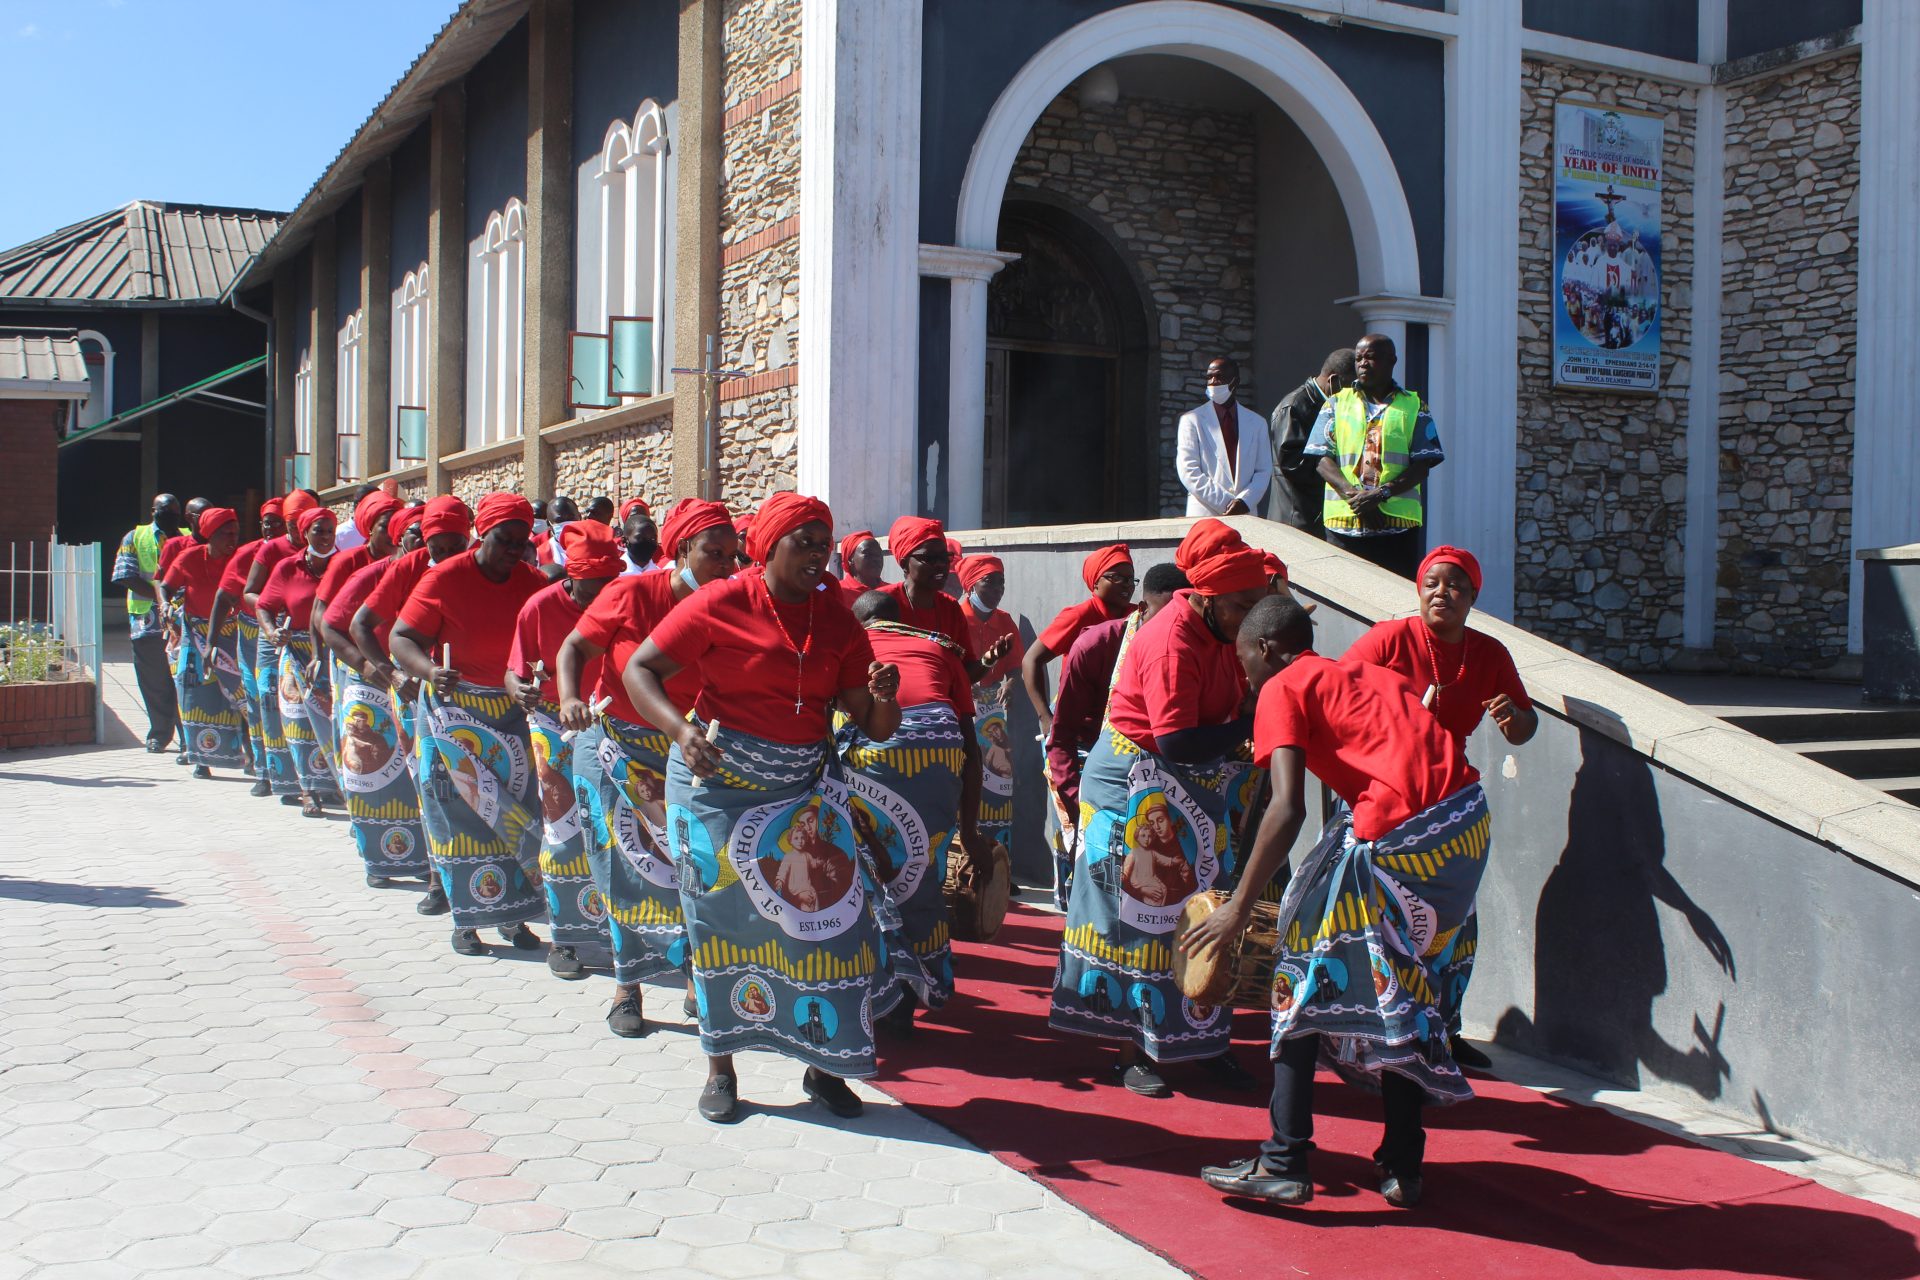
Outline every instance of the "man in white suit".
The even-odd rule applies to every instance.
[[[1271,446],[1264,418],[1238,403],[1236,394],[1241,372],[1232,358],[1217,358],[1210,363],[1207,374],[1208,403],[1182,414],[1178,428],[1177,471],[1189,495],[1185,513],[1191,517],[1246,514],[1260,507],[1272,478]]]

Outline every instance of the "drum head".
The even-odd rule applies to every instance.
[[[1189,956],[1179,949],[1178,943],[1193,927],[1216,911],[1224,900],[1224,896],[1202,891],[1192,896],[1183,909],[1175,928],[1172,967],[1174,980],[1184,994],[1199,1004],[1217,1006],[1224,1001],[1232,988],[1234,955],[1231,944],[1205,954]]]
[[[996,842],[992,855],[992,860],[980,885],[978,900],[978,932],[980,941],[992,941],[1002,927],[1008,908],[1011,890],[1011,867],[1010,856],[1004,845]]]

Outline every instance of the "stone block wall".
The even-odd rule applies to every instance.
[[[719,358],[723,366],[758,374],[751,395],[737,385],[721,393],[719,459],[722,499],[737,506],[752,505],[773,490],[792,487],[795,481],[796,391],[791,371],[798,357],[801,5],[795,0],[732,0],[723,17],[721,268]]]
[[[495,492],[522,493],[524,475],[522,459],[517,455],[495,459],[449,472],[449,480],[453,493],[472,509],[485,494]],[[526,495],[530,499],[549,495]]]
[[[398,486],[398,497],[405,503],[409,505],[424,503],[431,496],[428,492],[426,479],[420,478],[401,481]]]
[[[1857,52],[1729,89],[1726,120],[1720,427],[1720,509],[1716,647],[1738,669],[1804,672],[1830,666],[1846,654],[1851,537],[1853,404],[1856,333],[1860,70]]]
[[[655,511],[662,511],[673,502],[672,471],[672,415],[665,415],[550,446],[556,494],[571,496],[583,508],[594,495],[606,494],[618,505],[631,497],[640,497]]]
[[[1521,271],[1517,465],[1515,621],[1558,643],[1624,670],[1658,669],[1681,648],[1687,413],[1692,315],[1695,89],[1530,58],[1523,63],[1520,234]],[[1563,96],[1664,116],[1661,281],[1662,360],[1657,394],[1638,396],[1552,389],[1551,339],[1554,307],[1554,105]]]
[[[1180,514],[1187,498],[1173,466],[1179,416],[1203,401],[1206,363],[1220,354],[1234,357],[1243,368],[1242,399],[1264,412],[1252,382],[1255,294],[1253,247],[1257,226],[1254,122],[1250,115],[1153,99],[1130,99],[1109,107],[1082,105],[1070,91],[1057,97],[1036,122],[1016,159],[1009,187],[1041,191],[1068,205],[1112,242],[1141,284],[1150,334],[1157,331],[1160,377],[1154,414],[1157,470],[1152,484],[1163,515]]]

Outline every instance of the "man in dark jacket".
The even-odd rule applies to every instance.
[[[1330,397],[1355,380],[1355,352],[1345,347],[1328,355],[1319,374],[1285,396],[1272,411],[1270,426],[1276,482],[1270,487],[1263,514],[1269,519],[1279,521],[1319,536],[1322,530],[1321,510],[1325,484],[1316,470],[1318,459],[1302,456],[1318,413]]]

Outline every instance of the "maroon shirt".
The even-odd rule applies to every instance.
[[[1045,746],[1049,779],[1062,798],[1077,809],[1082,765],[1079,754],[1095,745],[1105,714],[1112,676],[1124,639],[1127,619],[1123,617],[1086,628],[1070,647],[1063,662],[1053,716],[1053,727]]]

